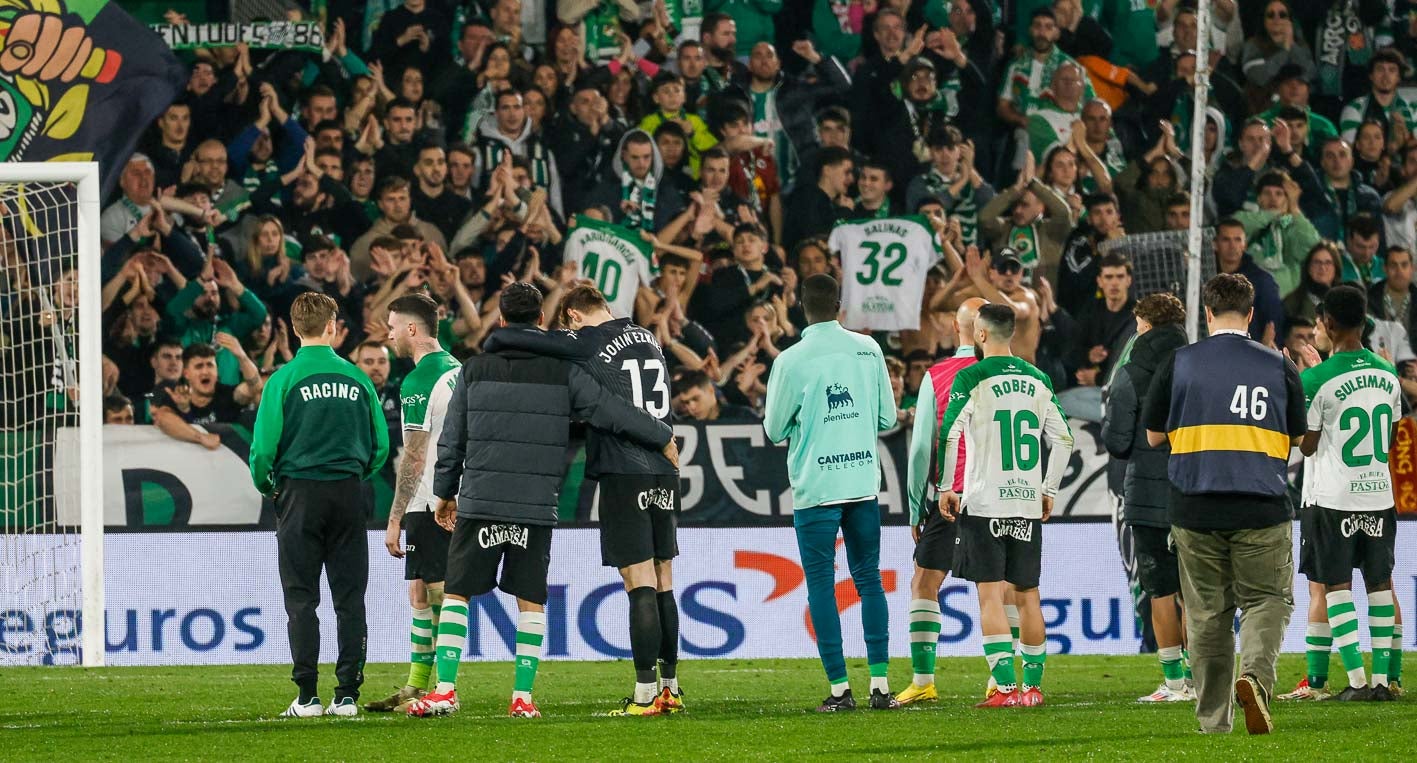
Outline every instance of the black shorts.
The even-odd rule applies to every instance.
[[[552,527],[540,525],[522,525],[459,517],[452,535],[448,556],[448,571],[444,593],[470,599],[497,588],[520,599],[539,604],[545,604],[548,592],[547,583],[551,545]]]
[[[1397,518],[1395,509],[1365,512],[1344,511],[1315,506],[1301,508],[1301,538],[1300,569],[1310,581],[1328,585],[1351,584],[1353,569],[1360,569],[1366,586],[1391,580],[1395,562],[1395,542]]]
[[[1134,525],[1129,525],[1132,535],[1139,583],[1148,596],[1156,598],[1174,595],[1180,591],[1178,558],[1170,544],[1170,528]]]
[[[919,567],[948,574],[954,566],[956,543],[958,532],[958,522],[944,519],[934,504],[925,506],[923,528],[914,552],[914,561]]]
[[[1038,587],[1041,573],[1041,521],[1037,519],[980,517],[964,514],[958,518],[958,533],[954,563],[954,572],[957,577],[976,583],[1006,581],[1022,591]]]
[[[678,475],[604,475],[599,482],[600,541],[603,566],[622,568],[650,560],[670,560],[678,555],[676,532],[681,500]]]
[[[403,525],[406,536],[405,580],[421,580],[427,583],[442,582],[446,576],[449,544],[452,534],[437,524],[432,511],[420,511],[404,514]]]

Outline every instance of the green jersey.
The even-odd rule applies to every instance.
[[[1316,453],[1306,459],[1302,495],[1302,504],[1346,511],[1374,511],[1390,509],[1394,505],[1388,455],[1392,444],[1393,424],[1401,415],[1400,387],[1394,367],[1372,351],[1362,350],[1335,353],[1327,360],[1301,373],[1308,409],[1308,432],[1321,432]]]
[[[407,508],[409,513],[434,509],[437,499],[433,492],[433,484],[438,440],[443,428],[444,416],[462,365],[446,351],[438,351],[426,355],[404,379],[400,387],[402,427],[405,432],[415,431],[428,432],[427,450],[424,456],[424,468],[414,495]]]
[[[1024,360],[1011,356],[992,356],[959,371],[951,387],[950,401],[939,430],[941,459],[937,473],[954,477],[962,437],[968,453],[961,506],[972,516],[1041,519],[1042,497],[1056,495],[1073,448],[1073,438],[1048,376]],[[1046,468],[1040,465],[1044,440],[1050,446]],[[952,488],[952,484],[938,486],[942,492]]]
[[[300,349],[292,360],[271,376],[264,389],[253,433],[249,463],[254,484],[261,493],[271,495],[282,478],[331,481],[353,477],[368,479],[382,467],[389,452],[389,435],[379,398],[367,376],[355,366],[337,355],[329,346],[307,346]]]

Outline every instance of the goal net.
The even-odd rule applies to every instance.
[[[104,653],[102,549],[101,441],[103,380],[101,361],[99,261],[99,209],[97,165],[85,163],[0,164],[0,665],[102,664]]]
[[[1193,304],[1189,301],[1190,260],[1188,256],[1188,231],[1182,230],[1135,234],[1105,242],[1099,247],[1102,254],[1114,252],[1126,255],[1133,264],[1133,289],[1137,298],[1160,292],[1168,292],[1178,297],[1186,306],[1188,323],[1193,323],[1200,318],[1199,303]],[[1200,284],[1216,274],[1216,269],[1212,246],[1212,229],[1203,229],[1201,233]]]

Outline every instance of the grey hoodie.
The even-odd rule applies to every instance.
[[[530,160],[529,152],[539,146],[544,155],[548,169],[547,188],[548,200],[553,210],[559,215],[565,215],[562,206],[561,183],[554,156],[541,138],[533,131],[531,119],[527,117],[517,134],[513,136],[504,135],[499,129],[494,115],[489,114],[480,120],[476,129],[478,143],[499,142],[509,148],[515,156]],[[476,182],[477,187],[485,187],[492,168],[479,166]],[[478,157],[480,166],[482,154],[479,150]]]
[[[612,165],[616,182],[620,183],[622,177],[626,170],[622,157],[625,145],[630,136],[637,134],[642,135],[650,139],[653,155],[653,159],[651,172],[658,186],[658,181],[662,180],[664,167],[662,157],[652,135],[642,128],[636,128],[627,131],[621,138],[614,154]]]
[[[656,193],[653,230],[659,229],[683,210],[684,201],[673,188],[664,186],[661,182],[664,172],[664,161],[650,133],[642,129],[636,128],[627,131],[618,144],[611,164],[611,170],[595,188],[588,198],[588,205],[603,205],[611,210],[613,219],[618,223],[622,220],[621,200],[623,177],[627,171],[622,157],[625,145],[632,135],[641,135],[650,138],[653,159],[650,174],[655,180]]]

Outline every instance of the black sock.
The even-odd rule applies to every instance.
[[[662,678],[671,679],[676,677],[677,660],[679,636],[679,614],[674,592],[671,590],[658,593],[658,617],[662,635],[659,646],[660,674]]]
[[[298,703],[303,705],[307,704],[318,695],[317,685],[314,683],[309,683],[311,684],[298,686]]]
[[[655,666],[656,658],[661,651],[661,630],[659,614],[655,599],[655,587],[643,586],[629,590],[630,635],[631,647],[637,683],[653,683],[657,681]]]

